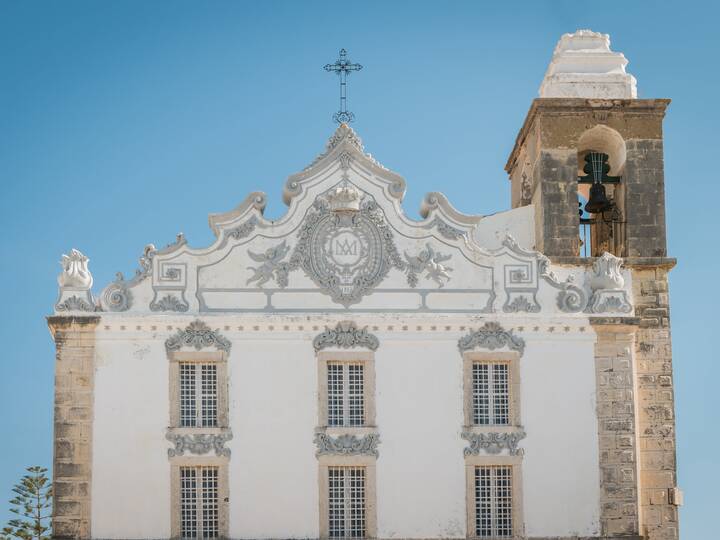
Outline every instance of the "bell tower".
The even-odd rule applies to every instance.
[[[678,507],[683,497],[677,486],[670,316],[667,274],[677,261],[667,257],[663,149],[663,119],[670,99],[638,99],[635,78],[624,70],[628,62],[622,53],[611,51],[609,35],[583,30],[561,36],[540,88],[539,97],[533,101],[506,166],[511,182],[511,207],[534,205],[536,248],[557,264],[590,266],[605,252],[621,258],[633,281],[633,316],[587,317],[595,335],[600,485],[600,532],[604,538],[640,537],[653,540],[678,538]],[[615,401],[622,395],[631,396],[624,409]]]
[[[595,257],[606,251],[620,257],[665,257],[666,251],[662,122],[669,99],[637,99],[636,79],[625,71],[627,60],[622,53],[611,51],[608,35],[580,29],[573,34],[565,34],[558,43],[540,89],[540,97],[533,101],[506,166],[511,182],[512,208],[533,203],[535,207],[537,249],[551,257]]]

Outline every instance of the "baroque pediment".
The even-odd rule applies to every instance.
[[[135,276],[127,280],[121,277],[104,289],[93,309],[109,312],[198,313],[372,311],[536,314],[540,312],[582,313],[590,304],[595,309],[630,309],[621,290],[596,295],[583,269],[553,269],[542,254],[517,244],[510,235],[503,235],[492,250],[478,242],[476,230],[483,217],[466,215],[456,211],[442,193],[428,193],[421,208],[421,220],[407,217],[401,205],[406,189],[405,180],[368,155],[355,131],[342,124],[329,140],[324,151],[302,171],[287,178],[283,195],[288,211],[277,220],[265,219],[266,194],[253,192],[238,207],[226,213],[210,215],[209,224],[216,238],[213,244],[203,249],[190,248],[183,237],[162,250],[147,246]]]

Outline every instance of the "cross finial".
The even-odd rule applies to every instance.
[[[339,57],[334,64],[325,64],[324,69],[329,72],[335,72],[340,78],[340,110],[333,115],[333,119],[337,124],[349,123],[354,120],[354,114],[347,110],[346,97],[347,76],[350,72],[361,70],[363,66],[359,64],[353,63],[347,58],[347,50],[341,49],[339,53]]]

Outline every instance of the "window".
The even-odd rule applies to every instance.
[[[365,425],[364,380],[364,366],[358,363],[327,362],[327,400],[328,426],[361,426]]]
[[[337,433],[348,428],[366,428],[375,426],[375,407],[374,394],[375,390],[374,357],[373,352],[361,351],[322,351],[318,353],[318,364],[319,428],[335,428]]]
[[[513,536],[513,497],[512,466],[475,466],[474,471],[474,508],[475,512],[474,527],[476,537],[485,538],[504,538]]]
[[[516,352],[495,351],[497,352],[469,351],[463,354],[464,390],[464,415],[466,430],[473,432],[507,432],[521,426],[520,409],[520,355]]]
[[[366,510],[366,467],[334,467],[328,467],[328,537],[333,538],[362,538],[366,536],[367,527]]]
[[[495,363],[473,362],[472,367],[472,425],[508,425],[510,421],[509,380],[509,372],[507,363]]]
[[[180,536],[184,539],[201,539],[218,538],[220,534],[220,525],[218,467],[210,466],[182,466],[180,470]]]
[[[180,400],[180,427],[218,427],[218,372],[216,364],[206,364],[186,362],[180,362],[179,376]]]

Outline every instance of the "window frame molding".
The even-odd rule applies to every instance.
[[[358,455],[349,456],[337,455],[320,455],[318,459],[319,522],[319,539],[324,540],[330,540],[329,533],[329,476],[328,471],[329,467],[365,467],[365,505],[366,533],[363,538],[377,538],[377,505],[376,456]]]
[[[229,428],[228,365],[228,353],[224,351],[171,351],[167,354],[169,362],[169,427],[176,433],[196,433],[201,431],[209,433],[215,433],[221,430]],[[217,389],[217,426],[180,426],[180,363],[211,364],[216,365]]]
[[[349,351],[323,350],[316,353],[318,374],[318,429],[333,435],[339,435],[348,433],[365,434],[375,430],[376,426],[375,379],[375,356],[373,351]],[[328,391],[327,382],[328,372],[327,365],[333,362],[348,364],[356,363],[363,365],[363,379],[364,421],[362,426],[328,426]],[[347,381],[345,381],[344,392],[346,392]]]
[[[465,456],[466,496],[466,538],[476,540],[505,540],[522,538],[524,534],[523,510],[522,459],[521,455],[500,456],[478,455]],[[476,518],[475,489],[475,468],[482,466],[488,467],[501,466],[510,466],[512,471],[512,536],[504,537],[491,536],[487,537],[480,537],[476,536],[475,522]]]
[[[492,352],[478,351],[466,351],[462,353],[463,359],[463,409],[464,431],[474,433],[504,433],[516,431],[522,427],[521,416],[520,367],[521,353],[514,351],[496,351]],[[508,424],[473,424],[473,367],[474,363],[497,364],[504,364],[508,366],[508,390],[509,420]]]
[[[171,512],[171,539],[176,540],[181,540],[181,500],[180,489],[181,485],[180,474],[181,467],[218,467],[218,522],[219,539],[229,538],[229,458],[221,456],[198,457],[182,456],[170,458]]]

